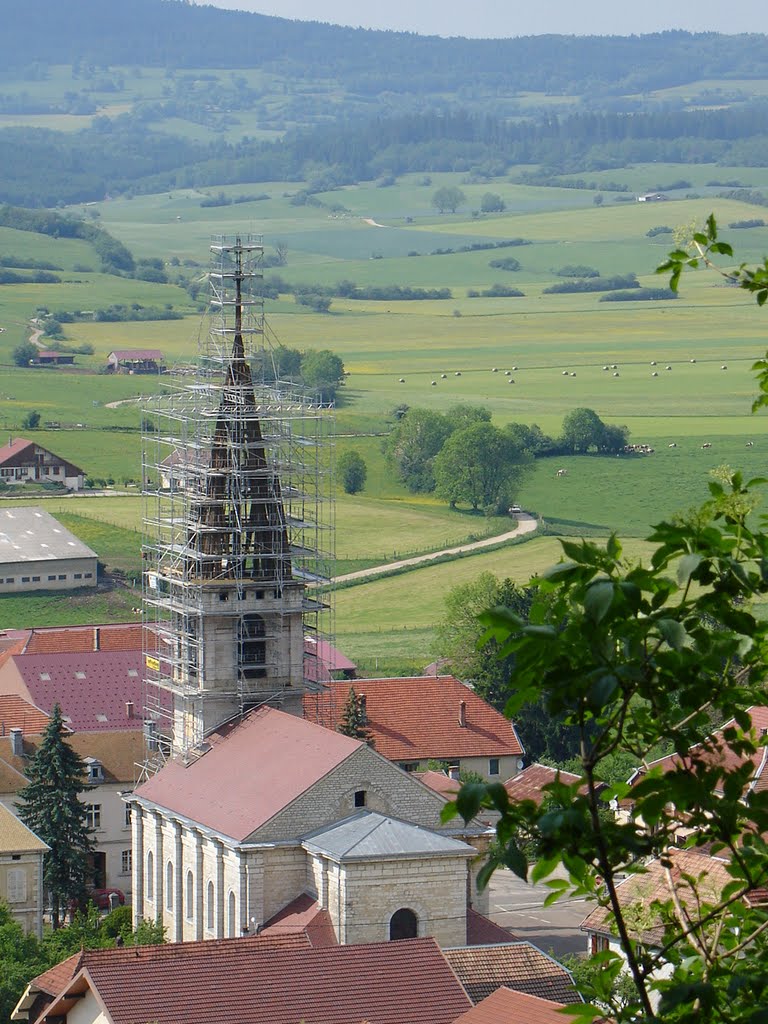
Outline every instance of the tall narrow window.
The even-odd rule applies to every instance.
[[[266,676],[266,645],[264,620],[257,613],[243,616],[238,625],[239,665],[241,674],[245,678],[262,678]]]
[[[236,899],[234,891],[230,890],[228,901],[228,937],[232,938],[236,937]]]
[[[188,870],[186,878],[186,915],[187,919],[192,920],[194,917],[194,877],[192,871]]]
[[[174,870],[172,861],[168,861],[166,867],[166,909],[172,912],[174,903]]]
[[[214,928],[215,913],[214,898],[214,885],[212,881],[209,881],[207,888],[207,928],[212,931]]]
[[[154,900],[154,861],[153,852],[150,850],[147,855],[146,883],[145,890],[145,895],[148,900]]]

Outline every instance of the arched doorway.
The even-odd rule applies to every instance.
[[[394,913],[390,920],[389,937],[390,941],[414,938],[418,937],[418,918],[415,912],[407,908],[401,908]]]

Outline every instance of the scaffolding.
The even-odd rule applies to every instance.
[[[277,378],[261,293],[263,248],[260,236],[216,237],[211,244],[209,330],[201,333],[197,362],[178,366],[161,394],[146,401],[143,452],[144,527],[143,604],[145,623],[145,730],[150,757],[162,758],[170,752],[192,757],[211,729],[266,701],[301,715],[302,693],[320,686],[325,675],[317,657],[332,634],[332,606],[326,586],[333,561],[332,412],[304,389]]]

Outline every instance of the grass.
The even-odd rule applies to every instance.
[[[5,629],[15,629],[48,626],[135,621],[137,617],[132,609],[140,603],[140,593],[121,588],[109,591],[84,589],[66,592],[41,592],[25,595],[0,595],[0,619]]]

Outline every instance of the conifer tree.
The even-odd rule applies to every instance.
[[[85,790],[86,768],[84,762],[65,740],[61,707],[57,704],[54,708],[40,745],[25,771],[29,783],[19,793],[18,815],[51,849],[46,856],[43,879],[46,896],[52,907],[54,929],[59,926],[62,908],[71,900],[80,898],[84,894],[89,854],[93,846],[86,822],[86,809],[77,796]]]
[[[337,728],[340,733],[365,742],[370,746],[374,746],[374,739],[368,724],[364,695],[356,695],[355,688],[351,687],[349,692],[341,722]]]

